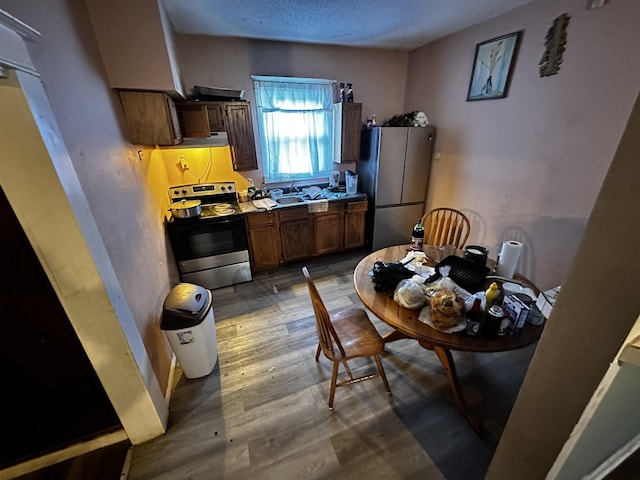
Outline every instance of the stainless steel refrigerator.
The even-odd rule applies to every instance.
[[[362,130],[361,158],[356,165],[359,189],[369,196],[369,207],[366,224],[366,245],[373,250],[393,245],[409,243],[413,227],[424,213],[435,135],[435,126],[425,127],[377,127]]]

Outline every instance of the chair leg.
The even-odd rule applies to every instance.
[[[352,381],[354,379],[353,375],[348,365],[346,360],[343,361],[343,362],[345,369],[346,370],[349,377]]]
[[[379,357],[380,356],[376,354],[374,357],[382,380],[386,390],[389,395],[391,395],[390,387],[381,361]]]
[[[319,343],[316,351],[315,360],[318,361],[319,361],[319,357],[321,352],[321,347]]]
[[[330,409],[333,409],[333,405],[336,388],[338,372],[339,365],[339,361],[334,360],[333,365],[333,370],[332,375],[330,392],[329,403],[328,405]]]

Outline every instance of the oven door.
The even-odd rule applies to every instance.
[[[169,237],[182,281],[199,285],[209,289],[213,289],[250,281],[252,280],[248,249],[248,244],[244,220],[243,216],[231,216],[222,218],[213,218],[176,221],[167,224]]]
[[[248,252],[248,245],[245,225],[243,216],[235,216],[225,218],[176,221],[171,222],[168,226],[169,237],[174,255],[182,273],[200,268],[195,265],[204,262],[216,262],[215,258],[228,256],[233,257],[236,253]]]

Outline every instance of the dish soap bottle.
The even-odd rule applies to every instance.
[[[417,251],[423,251],[424,231],[424,227],[422,223],[420,218],[413,228],[410,246],[410,250]]]
[[[485,311],[487,311],[491,307],[493,303],[499,295],[500,291],[498,286],[496,282],[492,282],[489,287],[485,292],[485,300],[486,298]]]

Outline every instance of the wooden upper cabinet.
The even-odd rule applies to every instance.
[[[232,103],[225,105],[225,118],[227,127],[226,129],[229,136],[229,140],[231,147],[234,170],[240,171],[249,170],[254,170],[258,169],[253,129],[249,103]]]
[[[209,137],[213,132],[226,131],[231,149],[233,166],[236,171],[256,170],[258,168],[252,121],[249,102],[244,101],[224,102],[217,102],[202,101],[198,102],[184,102],[177,104],[183,131],[184,137]]]
[[[185,137],[209,137],[211,130],[209,126],[209,119],[207,109],[202,107],[201,105],[179,104],[177,108],[178,115],[180,120],[180,124]]]
[[[139,145],[175,145],[181,142],[182,138],[175,106],[173,99],[163,92],[155,92],[120,90],[119,95],[131,143]]]
[[[225,109],[223,104],[208,104],[206,108],[210,132],[222,131],[226,130],[227,126],[225,122]]]
[[[341,162],[353,162],[359,160],[360,156],[360,147],[362,103],[342,103],[342,135]]]

